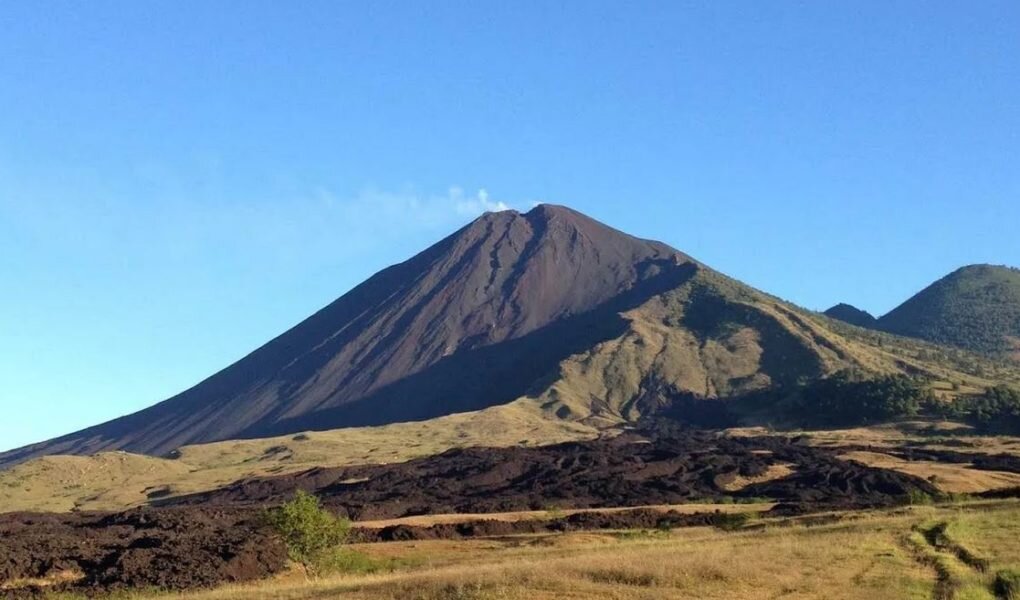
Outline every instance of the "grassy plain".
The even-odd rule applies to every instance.
[[[737,531],[696,528],[655,531],[596,532],[447,541],[439,540],[363,545],[356,549],[388,567],[379,571],[309,580],[296,570],[262,583],[181,594],[127,594],[123,599],[238,600],[244,599],[473,600],[606,598],[622,600],[681,599],[757,600],[762,599],[893,599],[992,600],[1010,597],[999,588],[1000,577],[1020,568],[1020,501],[988,501],[942,506],[919,506],[872,512],[834,514],[831,518],[756,519]]]
[[[220,442],[182,447],[173,459],[151,457],[121,452],[104,452],[90,457],[52,456],[40,458],[0,471],[0,512],[20,511],[120,510],[145,503],[152,498],[204,491],[220,487],[243,478],[295,472],[312,468],[400,462],[465,446],[538,446],[598,437],[598,430],[572,421],[547,418],[534,403],[519,401],[479,411],[452,415],[426,421],[306,433],[269,438]]]

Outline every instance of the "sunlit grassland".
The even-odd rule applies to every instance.
[[[420,457],[433,455],[456,447],[479,446],[539,446],[598,437],[598,431],[571,421],[548,419],[531,403],[521,401],[473,412],[461,413],[425,421],[304,433],[261,439],[228,441],[182,447],[172,459],[109,451],[92,456],[47,456],[0,471],[0,512],[19,511],[124,510],[155,498],[199,492],[218,488],[243,478],[284,474],[313,468],[401,462]]]
[[[860,599],[995,598],[996,574],[1020,568],[1020,502],[1004,501],[942,506],[921,506],[873,512],[836,514],[834,519],[756,519],[740,530],[728,532],[709,528],[687,528],[668,531],[595,532],[466,540],[436,540],[355,546],[358,551],[391,566],[383,571],[308,579],[297,570],[261,583],[167,596],[188,600],[293,599],[415,599],[419,600],[591,598],[634,599]],[[151,598],[153,594],[133,594],[127,598]],[[935,526],[942,526],[942,534],[931,535]]]

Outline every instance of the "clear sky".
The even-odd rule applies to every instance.
[[[817,310],[843,300],[880,314],[959,265],[978,262],[1020,265],[1020,2],[1005,1],[701,2],[495,2],[11,1],[0,9],[0,449],[37,441],[145,407],[180,391],[244,355],[386,265],[405,259],[492,205],[527,209],[535,202],[563,203],[641,237],[658,238],[745,282]]]

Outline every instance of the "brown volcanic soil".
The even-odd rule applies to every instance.
[[[288,475],[245,480],[211,492],[159,501],[164,505],[265,505],[288,500],[298,488],[320,495],[325,505],[356,520],[378,520],[425,514],[498,512],[545,509],[551,506],[579,508],[673,504],[732,497],[767,497],[780,502],[822,508],[882,506],[894,503],[916,490],[935,495],[937,491],[927,480],[837,459],[833,450],[811,447],[796,439],[774,437],[731,438],[704,431],[683,431],[660,425],[658,430],[611,439],[534,448],[472,448],[452,450],[436,456],[390,465],[319,469]],[[736,477],[756,477],[775,464],[793,464],[794,473],[785,478],[753,484],[733,493],[724,488]]]

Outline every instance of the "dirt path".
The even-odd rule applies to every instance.
[[[1000,594],[993,583],[985,581],[983,576],[989,569],[988,561],[954,540],[947,533],[949,522],[942,521],[931,525],[915,525],[910,533],[903,538],[904,546],[914,559],[934,571],[936,580],[932,596],[933,600],[955,600],[964,588],[983,588],[998,598],[1006,600],[1006,597]]]

